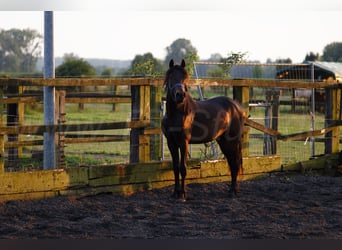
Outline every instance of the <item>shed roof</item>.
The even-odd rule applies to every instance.
[[[313,63],[314,65],[323,69],[329,71],[335,75],[336,79],[338,78],[342,79],[342,63],[336,62],[329,62],[317,61],[313,61],[315,62],[310,62],[308,63]]]
[[[276,78],[293,79],[304,79],[311,80],[311,68],[314,64],[314,79],[320,81],[326,80],[331,77],[339,82],[342,82],[342,63],[338,62],[328,62],[316,61],[310,62],[311,61],[303,63],[305,64],[291,66],[285,69],[277,71]]]

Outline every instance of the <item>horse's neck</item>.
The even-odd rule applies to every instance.
[[[180,113],[185,114],[185,115],[190,113],[193,112],[193,108],[195,105],[195,100],[187,93],[184,101],[180,104],[175,103],[171,98],[167,98],[166,107],[166,113],[169,117],[173,115],[173,114]]]

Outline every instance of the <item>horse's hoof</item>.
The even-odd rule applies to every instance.
[[[238,197],[238,195],[237,190],[233,189],[230,189],[228,194],[229,198]]]
[[[171,198],[175,199],[179,199],[183,202],[184,202],[186,201],[186,197],[185,193],[179,192],[174,192],[171,196]]]
[[[176,199],[178,199],[179,195],[178,197],[178,192],[174,192],[173,194],[172,192],[171,198]]]
[[[184,202],[186,202],[186,195],[184,193],[181,197],[181,201]]]

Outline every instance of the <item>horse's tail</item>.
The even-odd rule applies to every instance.
[[[238,159],[239,157],[240,161],[238,165],[238,174],[243,174],[243,158],[242,154],[243,144],[243,140],[244,128],[245,122],[248,117],[247,112],[238,102],[234,102],[234,105],[236,109],[239,114],[240,119],[239,123],[240,127],[240,138],[238,142],[238,150],[239,154]]]

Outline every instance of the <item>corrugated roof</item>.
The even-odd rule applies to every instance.
[[[312,62],[309,63],[313,63],[316,66],[328,71],[333,72],[331,73],[335,74],[336,79],[339,78],[341,79],[342,77],[342,63],[336,62],[329,62],[316,61]]]

